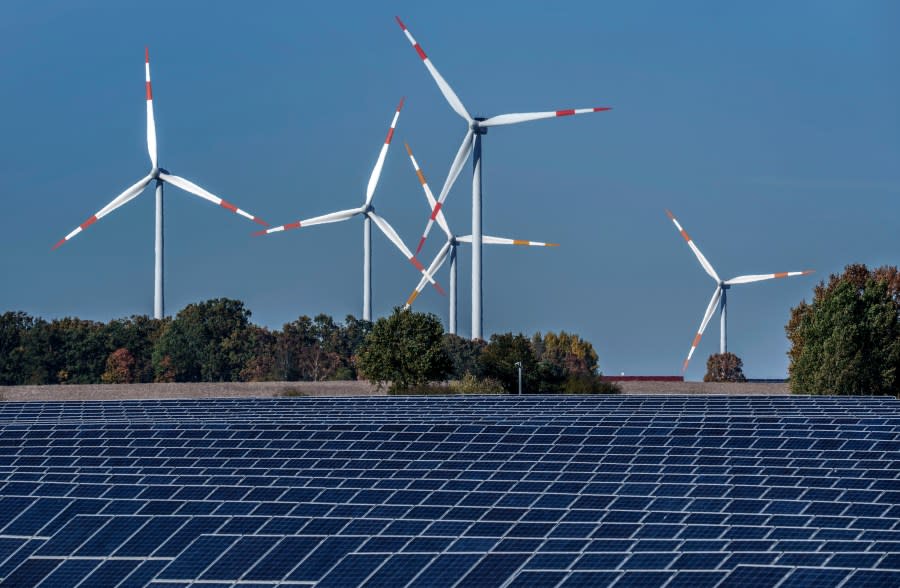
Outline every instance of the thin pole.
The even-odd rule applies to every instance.
[[[472,294],[471,322],[472,324],[471,335],[472,340],[483,339],[482,284],[482,160],[481,136],[484,130],[476,128],[474,138],[473,161],[472,206]]]
[[[518,395],[522,395],[522,371],[523,367],[522,362],[516,362],[515,365],[518,370]]]
[[[163,220],[163,181],[157,178],[156,186],[155,227],[155,267],[154,290],[154,319],[160,319],[164,318],[164,241],[163,229],[164,225]]]
[[[723,287],[720,302],[720,353],[723,354],[727,352],[727,305],[726,301],[727,293],[727,287]]]
[[[364,222],[364,272],[363,280],[364,284],[363,301],[363,320],[371,321],[372,313],[372,305],[371,296],[372,292],[371,285],[371,219],[365,215]]]
[[[451,245],[450,258],[450,290],[449,299],[449,333],[456,334],[457,330],[457,246],[455,242]]]

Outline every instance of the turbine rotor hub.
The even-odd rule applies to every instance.
[[[487,119],[483,117],[475,117],[470,125],[472,130],[475,134],[482,135],[486,134],[488,130],[487,127],[482,127],[479,123]]]

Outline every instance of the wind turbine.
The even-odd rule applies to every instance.
[[[466,121],[467,131],[452,164],[435,206],[438,211],[453,185],[470,153],[473,153],[472,214],[472,327],[471,335],[473,339],[482,339],[483,332],[482,293],[482,229],[481,156],[482,152],[481,139],[489,127],[512,124],[534,120],[610,110],[610,107],[600,107],[542,112],[505,114],[488,118],[474,117],[470,115],[455,92],[437,70],[400,18],[395,17],[400,27],[430,73],[444,97],[455,112]],[[430,220],[417,249],[417,254],[421,249],[433,222]]]
[[[402,98],[396,109],[387,135],[369,179],[364,204],[357,208],[339,211],[257,232],[253,235],[269,234],[316,225],[344,221],[361,214],[364,218],[364,264],[363,279],[364,287],[363,320],[372,321],[371,284],[371,223],[373,222],[385,235],[407,258],[414,267],[422,273],[424,278],[434,286],[440,293],[444,293],[441,287],[407,247],[391,225],[382,217],[376,214],[372,203],[375,191],[404,101]]]
[[[437,221],[446,236],[447,240],[430,265],[427,271],[428,275],[434,275],[448,258],[450,259],[449,333],[456,334],[457,326],[457,247],[459,243],[472,243],[472,235],[456,236],[450,230],[442,210],[438,205],[421,169],[408,144],[404,144],[432,211],[430,222]],[[555,247],[559,244],[505,238],[482,235],[482,241],[486,244]],[[405,308],[409,308],[424,288],[428,280],[424,276],[406,301]]]
[[[155,181],[156,191],[154,309],[154,318],[162,319],[164,315],[163,262],[164,257],[163,236],[163,183],[171,184],[264,226],[269,224],[187,180],[171,174],[165,169],[158,167],[157,143],[153,105],[149,58],[149,48],[145,49],[146,110],[147,130],[147,144],[151,165],[150,173],[131,186],[54,245],[54,250],[83,231],[105,216],[138,196],[151,182]]]
[[[699,329],[693,340],[687,357],[683,364],[683,373],[687,368],[688,364],[701,339],[705,329],[713,315],[717,304],[720,310],[720,353],[727,353],[727,331],[726,327],[727,311],[727,291],[731,286],[773,279],[800,276],[811,274],[813,270],[774,273],[768,274],[739,276],[728,280],[721,280],[711,265],[671,212],[666,209],[666,214],[671,220],[696,257],[706,273],[717,283],[716,288],[704,315]]]

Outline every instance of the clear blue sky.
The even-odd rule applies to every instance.
[[[152,312],[154,196],[150,190],[53,253],[50,246],[149,170],[145,141],[143,48],[150,45],[161,165],[277,225],[363,203],[366,182],[398,98],[408,96],[374,204],[413,248],[429,212],[401,143],[409,140],[437,192],[464,130],[392,18],[398,13],[474,115],[611,105],[614,111],[492,129],[484,141],[484,229],[487,234],[562,243],[559,249],[484,247],[485,332],[573,330],[595,343],[605,373],[677,374],[714,287],[663,212],[671,208],[722,277],[814,268],[816,276],[735,287],[729,297],[729,348],[743,358],[748,377],[783,377],[787,371],[785,326],[791,306],[810,296],[815,282],[855,261],[875,265],[900,263],[900,4],[888,0],[833,2],[424,3],[38,2],[15,0],[0,5],[0,195],[9,221],[0,235],[0,310],[19,309],[49,318],[71,315],[100,320]],[[166,200],[167,311],[173,313],[191,301],[224,296],[245,300],[257,323],[277,328],[302,314],[361,315],[362,220],[253,238],[254,224],[170,187]],[[419,277],[382,235],[374,234],[374,308],[378,317],[404,301]],[[445,208],[452,229],[470,231],[470,177],[465,169]],[[702,378],[706,357],[718,347],[717,318],[708,329],[686,377]],[[460,330],[469,333],[469,251],[463,248],[460,265]],[[447,300],[428,289],[415,307],[447,317]],[[421,256],[427,263],[443,242],[437,231]]]

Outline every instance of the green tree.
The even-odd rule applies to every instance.
[[[873,394],[900,394],[900,277],[896,267],[884,267],[871,271],[863,264],[846,266],[843,274],[830,276],[828,283],[821,282],[815,289],[812,303],[803,301],[792,310],[786,333],[793,346],[788,353],[790,360],[790,385],[793,393],[858,395]]]
[[[414,312],[397,307],[391,316],[378,319],[359,350],[358,367],[364,376],[381,388],[385,383],[390,382],[390,392],[399,392],[437,380],[444,380],[450,369],[450,361],[442,345],[443,329],[440,321],[435,315]]]
[[[102,323],[70,317],[54,320],[46,325],[42,343],[46,344],[43,362],[51,383],[70,384],[92,384],[101,382],[101,377],[105,370],[107,357],[110,352]]]
[[[29,349],[28,342],[30,333],[40,321],[23,312],[7,312],[0,315],[0,385],[19,385],[27,383],[33,368],[29,368],[38,358],[34,356],[29,356]]]
[[[709,356],[707,363],[707,371],[703,380],[706,382],[742,382],[747,381],[742,370],[743,365],[741,358],[730,352],[724,353],[716,353]]]
[[[340,344],[339,352],[342,364],[334,379],[345,379],[354,380],[358,378],[357,363],[358,353],[365,339],[373,328],[373,323],[362,319],[358,319],[352,315],[347,315],[340,331]]]
[[[159,338],[153,352],[153,360],[157,381],[169,381],[192,382],[239,381],[246,355],[241,346],[251,345],[247,336],[250,314],[241,301],[221,298],[188,305],[178,313]]]
[[[485,346],[478,359],[479,370],[482,377],[489,378],[499,381],[508,393],[516,393],[518,389],[518,370],[515,362],[522,362],[523,392],[528,393],[539,393],[543,391],[541,387],[543,379],[547,374],[538,372],[538,362],[531,343],[528,338],[521,334],[504,333],[492,335],[489,343]]]
[[[487,344],[481,339],[472,340],[448,333],[444,335],[443,346],[451,362],[450,379],[462,381],[467,374],[477,378],[480,374],[478,359]]]

